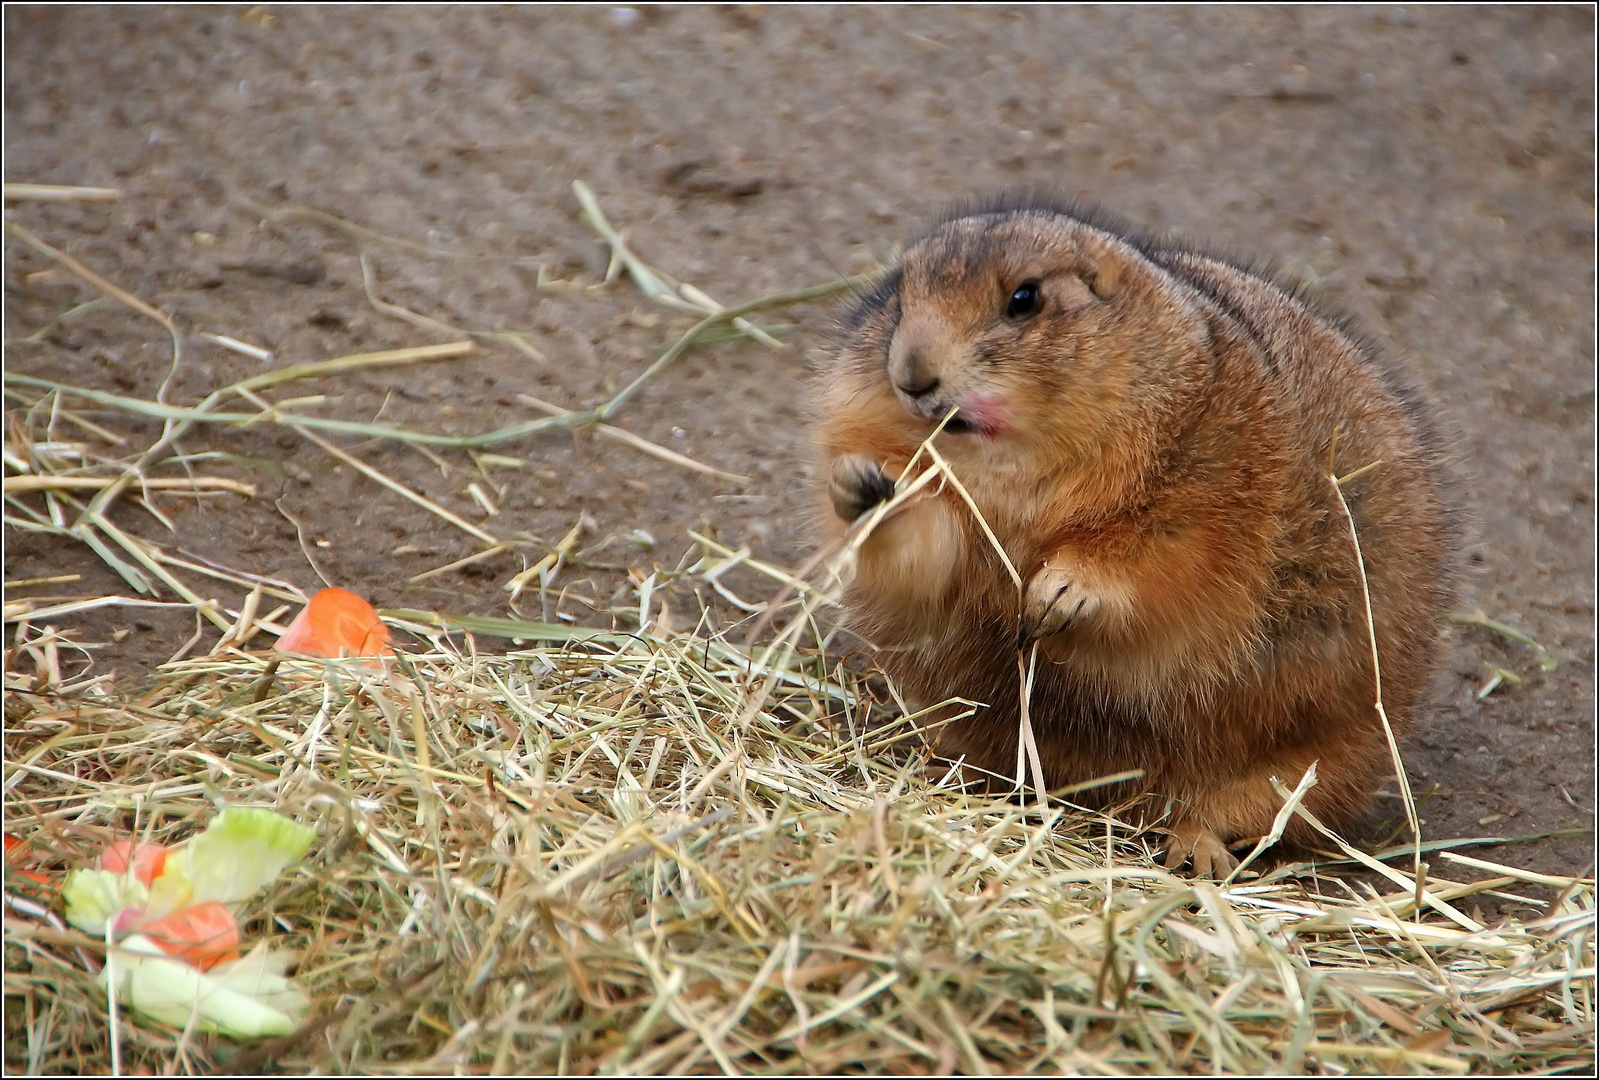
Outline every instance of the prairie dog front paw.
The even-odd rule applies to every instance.
[[[1018,646],[1024,648],[1033,641],[1059,632],[1094,615],[1102,605],[1101,598],[1085,586],[1080,572],[1073,567],[1045,565],[1029,582],[1024,596],[1018,635]]]
[[[864,455],[849,455],[836,460],[832,468],[829,491],[835,512],[845,523],[852,522],[879,504],[893,497],[895,490],[894,481],[887,476],[880,463]]]

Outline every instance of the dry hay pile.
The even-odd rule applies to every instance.
[[[244,917],[249,928],[301,953],[298,978],[320,1005],[304,1034],[254,1051],[122,1019],[123,1064],[206,1072],[277,1064],[288,1071],[655,1072],[1193,1072],[1580,1070],[1592,1059],[1593,883],[1568,883],[1538,922],[1478,928],[1449,901],[1540,877],[1508,868],[1474,886],[1429,877],[1423,913],[1404,887],[1385,895],[1297,865],[1230,886],[1182,880],[1154,867],[1142,839],[1111,819],[1058,804],[1045,824],[1021,804],[960,794],[926,769],[916,741],[854,682],[810,665],[781,671],[765,704],[745,721],[756,660],[717,639],[608,635],[490,657],[457,651],[441,636],[392,671],[231,655],[177,663],[140,697],[98,703],[12,689],[7,714],[7,828],[75,866],[93,857],[96,835],[184,839],[224,802],[275,807],[322,830],[311,858]],[[53,1073],[104,1071],[109,1057],[105,1000],[88,971],[101,942],[15,915],[7,921],[8,1060]]]
[[[317,1003],[313,1020],[291,1037],[253,1045],[171,1028],[113,1009],[95,979],[106,944],[63,925],[48,883],[6,867],[6,1065],[14,1071],[554,1072],[1585,1072],[1594,1060],[1594,885],[1467,857],[1436,841],[1434,868],[1493,875],[1473,883],[1391,869],[1413,846],[1365,855],[1330,837],[1331,856],[1221,883],[1188,881],[1157,868],[1144,835],[1059,793],[1039,807],[961,792],[928,758],[911,718],[820,648],[744,648],[709,628],[677,634],[650,617],[655,576],[640,582],[635,633],[388,612],[415,642],[386,666],[281,659],[249,644],[252,633],[282,629],[262,604],[303,599],[266,581],[186,562],[112,523],[110,501],[161,465],[175,429],[198,423],[279,422],[312,438],[312,418],[276,411],[255,394],[293,378],[416,357],[387,354],[304,366],[219,391],[195,407],[155,406],[9,376],[8,523],[87,541],[130,583],[174,594],[227,632],[210,656],[172,662],[136,691],[62,674],[70,639],[53,627],[89,605],[157,602],[117,596],[52,607],[7,603],[5,828],[34,853],[36,870],[84,866],[114,837],[183,841],[225,804],[273,807],[320,830],[310,856],[240,916],[248,938],[299,951],[296,978]],[[74,467],[29,438],[85,402],[168,420],[162,442],[120,462]],[[1465,896],[1542,888],[1541,918],[1483,926],[1458,907]],[[702,557],[675,573],[708,584],[746,556],[697,537]],[[712,328],[759,332],[740,319],[760,303],[709,313],[674,349]],[[200,572],[249,594],[234,608],[201,598],[191,583]],[[612,234],[613,249],[641,287],[651,275]],[[517,640],[515,652],[487,656],[475,647],[482,635]],[[349,422],[318,419],[323,431],[404,436]],[[95,479],[93,499],[77,502],[70,479]],[[260,411],[235,417],[221,409],[236,398]]]

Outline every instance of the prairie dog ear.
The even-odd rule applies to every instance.
[[[1076,270],[1097,298],[1103,301],[1109,300],[1119,291],[1123,269],[1121,255],[1101,248],[1082,247],[1079,251],[1079,262]]]
[[[1091,283],[1078,267],[1073,270],[1051,277],[1044,286],[1053,303],[1065,314],[1102,303],[1093,291]]]

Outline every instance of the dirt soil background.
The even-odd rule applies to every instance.
[[[1458,501],[1467,519],[1459,605],[1525,629],[1561,661],[1545,675],[1528,649],[1476,629],[1452,628],[1439,705],[1408,750],[1430,836],[1523,834],[1592,825],[1594,770],[1594,16],[1591,8],[431,8],[130,8],[6,6],[5,179],[121,188],[117,204],[13,204],[8,216],[168,313],[188,336],[169,400],[184,403],[267,367],[197,336],[222,333],[272,350],[272,366],[449,339],[377,311],[364,297],[358,254],[367,250],[381,297],[461,328],[525,330],[545,362],[491,341],[467,359],[292,386],[278,396],[328,395],[317,414],[472,433],[534,417],[519,392],[579,408],[603,401],[692,321],[647,302],[625,278],[607,288],[539,287],[539,271],[588,286],[604,276],[607,251],[579,221],[570,182],[584,178],[641,256],[727,304],[827,280],[882,258],[951,200],[1009,185],[1054,184],[1149,226],[1269,259],[1355,317],[1434,399],[1453,442]],[[769,316],[799,324],[781,353],[746,340],[695,351],[629,405],[622,426],[751,481],[732,485],[581,433],[497,446],[525,467],[479,470],[458,451],[437,462],[395,443],[345,444],[376,467],[498,535],[556,542],[585,512],[594,522],[553,606],[585,623],[604,623],[628,567],[676,566],[694,527],[790,567],[806,558],[808,371],[841,301]],[[325,577],[385,605],[507,615],[504,582],[525,563],[512,554],[412,586],[407,578],[475,551],[474,541],[280,428],[196,432],[182,449],[227,451],[255,464],[203,462],[203,471],[257,483],[255,500],[164,499],[176,538],[131,504],[115,512],[124,528],[227,565],[319,588],[290,514]],[[9,370],[152,399],[170,368],[170,342],[155,324],[115,307],[74,316],[33,345],[17,342],[94,293],[8,239],[5,306]],[[134,681],[174,653],[194,631],[193,615],[122,611],[73,621],[103,670]],[[6,579],[78,572],[74,585],[7,590],[11,596],[97,596],[128,590],[88,549],[7,529]],[[487,259],[431,258],[258,208],[312,206],[396,238]],[[1568,873],[1592,864],[1592,835],[1526,844],[1508,858]],[[745,617],[717,594],[672,596],[680,621]],[[91,412],[145,446],[157,429]],[[1524,677],[1477,701],[1493,665]],[[488,482],[500,513],[488,518],[465,489]],[[728,577],[752,601],[770,595],[769,581]]]

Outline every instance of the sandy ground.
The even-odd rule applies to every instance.
[[[539,286],[539,271],[588,286],[603,275],[606,252],[577,220],[571,180],[585,178],[642,256],[727,303],[826,280],[885,256],[951,199],[1014,184],[1055,184],[1151,227],[1269,259],[1353,315],[1431,397],[1452,440],[1457,499],[1468,522],[1459,605],[1525,629],[1561,661],[1545,675],[1528,649],[1473,629],[1453,629],[1437,707],[1408,750],[1430,835],[1519,835],[1592,825],[1594,766],[1594,20],[1590,8],[900,8],[6,8],[6,180],[114,186],[126,195],[114,205],[14,205],[9,216],[164,310],[189,334],[169,400],[187,401],[263,367],[197,336],[214,331],[268,347],[282,364],[444,339],[373,309],[362,290],[358,243],[339,231],[258,209],[301,203],[431,248],[490,256],[465,262],[366,243],[381,296],[461,328],[527,330],[544,363],[492,341],[467,360],[294,387],[328,396],[321,413],[466,434],[529,418],[519,392],[578,408],[603,400],[689,322],[648,303],[624,280],[604,290]],[[799,323],[782,353],[746,341],[695,352],[630,405],[624,427],[752,480],[738,485],[690,473],[584,433],[502,445],[525,466],[489,470],[500,514],[487,518],[465,488],[485,479],[460,452],[435,463],[409,447],[347,443],[374,466],[501,535],[558,540],[584,512],[594,519],[559,610],[600,623],[627,566],[675,565],[696,526],[789,566],[805,558],[807,371],[839,307],[824,303],[772,317]],[[292,518],[325,577],[389,605],[506,614],[503,582],[522,565],[512,555],[412,586],[408,577],[474,551],[473,541],[283,430],[197,434],[182,449],[238,455],[205,469],[258,483],[254,501],[164,501],[178,537],[132,506],[117,512],[126,527],[229,565],[318,587]],[[120,310],[92,310],[27,346],[17,340],[93,294],[8,240],[5,302],[8,369],[150,398],[168,372],[171,346],[158,327]],[[193,631],[193,617],[118,613],[77,622],[101,669],[133,680],[172,654]],[[79,572],[81,582],[12,594],[90,596],[126,589],[89,551],[7,529],[6,579]],[[1591,862],[1592,835],[1524,845],[1513,857],[1569,873]],[[1476,700],[1494,665],[1524,679]],[[708,593],[712,618],[742,614]],[[729,579],[757,600],[764,585]],[[155,429],[119,426],[146,443]]]

